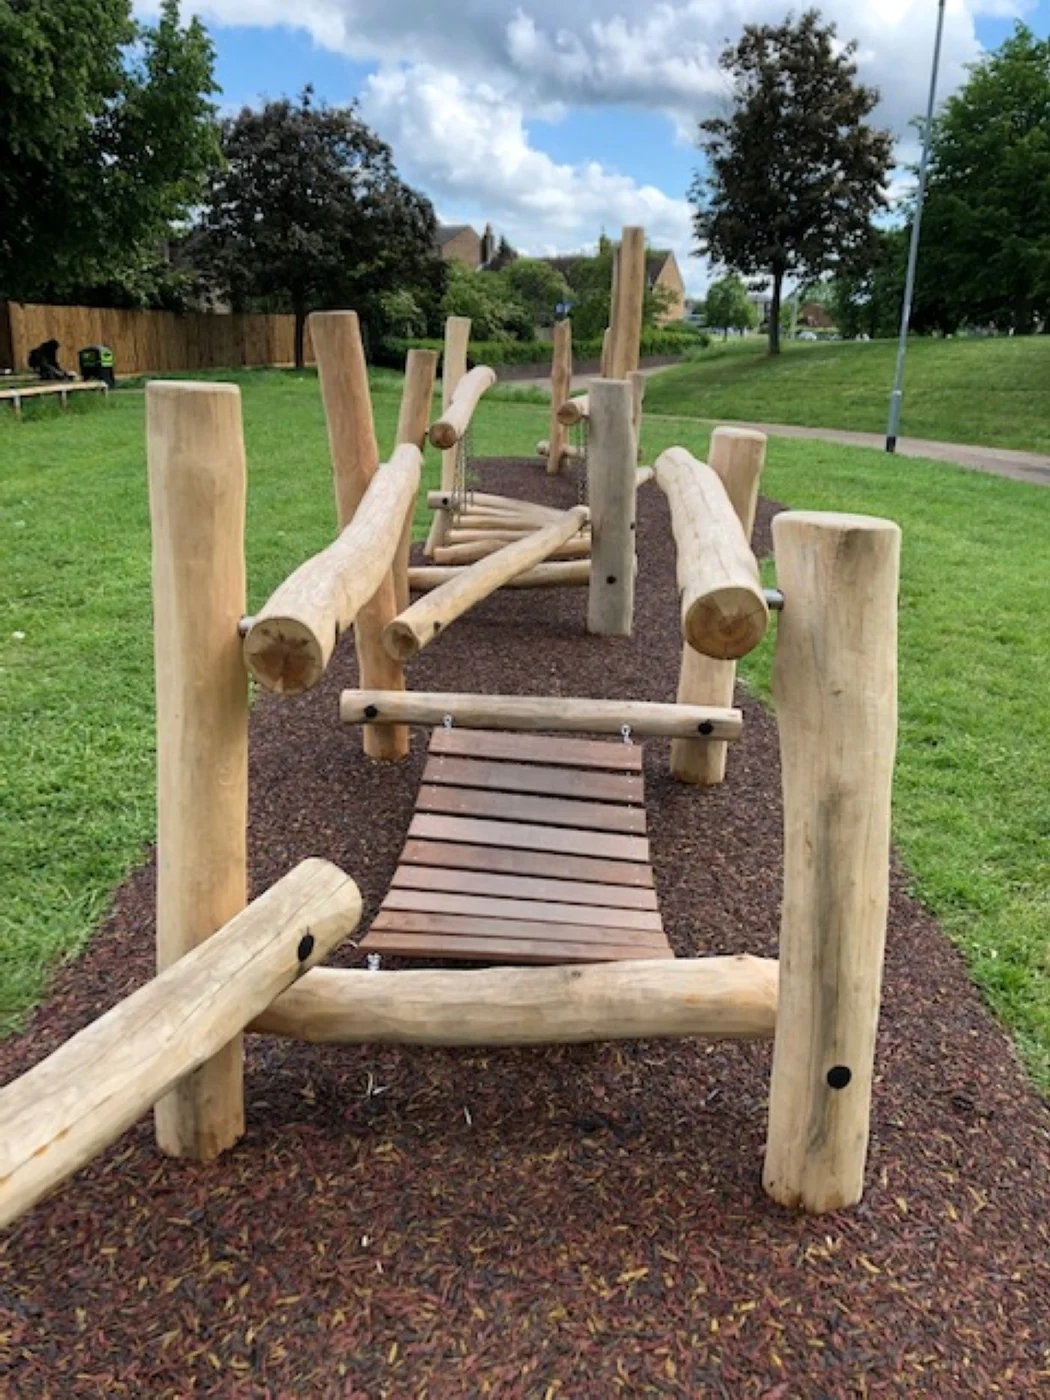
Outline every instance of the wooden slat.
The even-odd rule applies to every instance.
[[[507,919],[523,923],[561,924],[574,923],[605,929],[612,923],[618,928],[661,933],[663,927],[659,912],[629,909],[583,906],[551,901],[533,901],[462,893],[392,888],[384,899],[382,910],[455,915],[470,917]]]
[[[424,783],[435,783],[466,788],[478,788],[584,800],[639,804],[644,802],[644,783],[641,774],[581,771],[577,769],[439,756],[432,756],[427,763],[422,779]]]
[[[382,910],[373,922],[370,932],[442,935],[451,940],[462,937],[498,939],[512,941],[559,943],[564,942],[622,947],[634,947],[659,950],[669,945],[662,931],[627,929],[615,927],[601,928],[574,922],[540,924],[496,917]],[[367,937],[360,946],[367,946]]]
[[[482,730],[446,729],[433,730],[430,745],[431,754],[512,761],[633,773],[642,772],[642,746],[618,742]]]
[[[369,935],[362,945],[372,952],[446,960],[463,960],[493,963],[500,962],[519,964],[537,963],[545,965],[673,958],[672,950],[637,946],[499,939],[484,937],[463,937],[452,939],[444,935],[408,934],[378,932]]]
[[[417,813],[410,824],[409,836],[432,840],[496,846],[529,852],[544,851],[648,864],[650,856],[649,841],[643,837],[474,818],[454,817],[428,813]]]
[[[653,885],[652,869],[646,864],[616,859],[589,858],[585,856],[496,848],[446,840],[435,841],[409,838],[401,854],[401,865],[515,876],[548,878],[553,880],[593,882],[639,889],[651,889]]]
[[[532,878],[516,874],[501,874],[454,868],[437,868],[425,865],[401,864],[395,872],[391,888],[423,890],[535,901],[550,901],[601,908],[606,911],[627,909],[658,910],[657,896],[653,889],[603,883],[583,882],[552,878]],[[482,856],[493,854],[490,848],[477,848]],[[542,857],[545,869],[551,857]]]
[[[593,803],[509,793],[421,784],[416,803],[417,811],[573,828],[578,830],[644,834],[646,827],[645,808],[616,806],[608,803]]]

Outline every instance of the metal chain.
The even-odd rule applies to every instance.
[[[576,474],[577,482],[577,504],[588,505],[587,491],[588,419],[580,419],[571,430],[571,443],[578,452],[573,454],[572,467]]]

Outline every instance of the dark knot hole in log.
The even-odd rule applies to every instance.
[[[315,942],[314,937],[311,933],[307,932],[299,941],[297,952],[298,961],[301,963],[306,961],[314,950]]]
[[[847,1087],[852,1078],[852,1071],[846,1066],[839,1065],[831,1068],[827,1074],[827,1082],[830,1087],[837,1090]]]

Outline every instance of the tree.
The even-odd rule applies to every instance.
[[[557,305],[571,300],[571,290],[564,276],[548,262],[534,259],[518,258],[509,263],[499,274],[511,295],[528,313],[534,325],[551,326],[555,319]]]
[[[505,274],[473,270],[460,262],[451,262],[448,269],[448,283],[442,303],[442,311],[445,316],[466,316],[472,320],[472,332],[477,340],[502,341],[530,338],[533,332],[533,321],[529,312],[514,297],[504,278]]]
[[[1038,323],[1050,329],[1050,39],[1039,40],[1020,23],[997,51],[971,66],[969,79],[960,91],[948,99],[934,123],[917,290],[917,314],[943,331],[952,331],[964,323],[984,323],[1020,334],[1032,331]]]
[[[728,339],[729,329],[744,331],[753,328],[758,322],[757,310],[749,299],[746,287],[738,275],[732,274],[715,282],[710,286],[705,303],[705,316],[708,326],[723,328],[723,338]]]
[[[697,173],[689,193],[695,207],[694,226],[703,253],[746,276],[764,275],[773,283],[769,327],[770,353],[779,353],[781,294],[785,275],[811,279],[834,269],[871,238],[871,215],[886,204],[883,188],[891,160],[892,138],[865,121],[877,103],[877,91],[856,83],[855,44],[840,45],[834,25],[824,24],[817,10],[809,10],[796,22],[745,26],[741,39],[722,53],[719,66],[735,81],[731,113],[701,122],[699,146],[707,156],[707,170]]]
[[[872,238],[861,254],[840,268],[831,284],[831,303],[829,309],[841,334],[850,338],[865,335],[872,339],[891,337],[898,331],[904,285],[908,243],[908,230],[903,228],[873,230]],[[913,315],[913,324],[918,324],[918,306]]]
[[[600,339],[604,331],[611,323],[611,293],[615,247],[602,233],[596,254],[575,256],[566,263],[564,275],[571,291],[571,315],[574,338],[582,341]],[[664,287],[649,287],[647,283],[643,306],[643,326],[652,327],[669,311],[675,295]]]
[[[86,0],[73,6],[61,0],[0,0],[0,244],[0,292],[17,299],[85,297],[133,302],[150,300],[166,277],[161,246],[204,194],[207,173],[219,158],[214,104],[213,49],[206,32],[196,19],[182,27],[177,0],[165,0],[155,27],[134,24],[129,0]]]
[[[225,168],[215,177],[203,225],[202,261],[239,306],[259,297],[295,313],[295,364],[302,365],[305,320],[310,309],[352,304],[373,336],[383,334],[382,294],[399,289],[413,291],[423,308],[440,294],[445,272],[434,251],[435,217],[430,201],[404,183],[395,170],[391,149],[359,118],[356,103],[340,109],[315,104],[308,86],[296,104],[286,100],[267,103],[261,110],[245,108],[222,128]]]

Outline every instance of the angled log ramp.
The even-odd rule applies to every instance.
[[[193,1073],[357,926],[362,902],[356,884],[332,864],[313,858],[302,863],[207,940],[98,1019],[25,1074],[0,1090],[0,1226],[9,1223],[103,1150],[182,1078]]]
[[[349,525],[332,545],[303,564],[277,589],[253,621],[244,643],[245,664],[263,687],[281,694],[298,694],[319,683],[341,634],[346,631],[388,576],[401,539],[403,521],[416,496],[421,468],[421,452],[412,444],[401,444],[382,468],[374,475]]]
[[[406,855],[361,948],[400,955],[518,963],[590,962],[673,957],[652,892],[641,768],[625,771],[620,754],[625,745],[542,736],[528,739],[528,763],[492,755],[500,734],[470,733],[458,745],[460,755],[448,754],[444,729],[434,734],[409,833],[412,855]],[[550,871],[542,878],[507,872],[538,853],[599,860],[604,870],[642,867],[642,879],[616,878],[585,882],[560,878],[564,871]],[[445,847],[452,844],[460,849],[454,865],[446,864]],[[469,872],[461,868],[463,846],[471,850]],[[592,765],[581,772],[581,757]]]
[[[558,508],[546,506],[519,498],[470,490],[467,495],[466,512],[477,511],[523,516],[545,523],[560,516],[562,512]],[[454,506],[451,491],[438,490],[428,492],[427,499],[428,508],[449,510]]]
[[[619,734],[625,724],[635,736],[737,739],[742,729],[741,711],[729,708],[555,696],[516,696],[457,693],[364,691],[348,689],[341,692],[340,719],[352,724],[399,723],[434,726],[450,715],[454,726],[466,728],[580,734]]]
[[[315,1043],[376,1043],[445,1046],[516,1046],[677,1037],[768,1039],[774,1034],[777,1000],[778,962],[744,954],[732,957],[644,960],[583,966],[377,972],[319,968],[280,996],[248,1029]]]
[[[488,537],[483,539],[446,545],[435,549],[433,558],[438,565],[462,565],[471,564],[492,554],[510,541]],[[591,557],[591,540],[587,535],[569,540],[551,553],[548,558],[556,560],[585,560]]]
[[[470,426],[476,408],[485,392],[496,383],[496,372],[488,366],[479,366],[465,374],[457,382],[451,400],[446,404],[441,418],[431,425],[429,433],[430,442],[435,447],[446,451],[453,448],[462,440]]]
[[[410,660],[451,623],[511,579],[529,570],[546,559],[553,551],[582,529],[589,517],[588,508],[580,506],[566,511],[562,518],[510,544],[467,569],[463,575],[443,585],[413,604],[390,623],[385,630],[383,640],[388,652],[402,663]]]
[[[405,374],[396,433],[396,444],[409,443],[424,451],[436,377],[438,357],[436,350],[412,349],[407,352]],[[397,611],[403,611],[410,603],[408,574],[415,503],[414,498],[406,514],[393,568]]]
[[[658,457],[653,467],[657,483],[668,498],[676,547],[683,639],[699,653],[722,660],[744,657],[760,643],[768,627],[769,613],[757,563],[739,517],[718,474],[683,448],[670,448]]]

